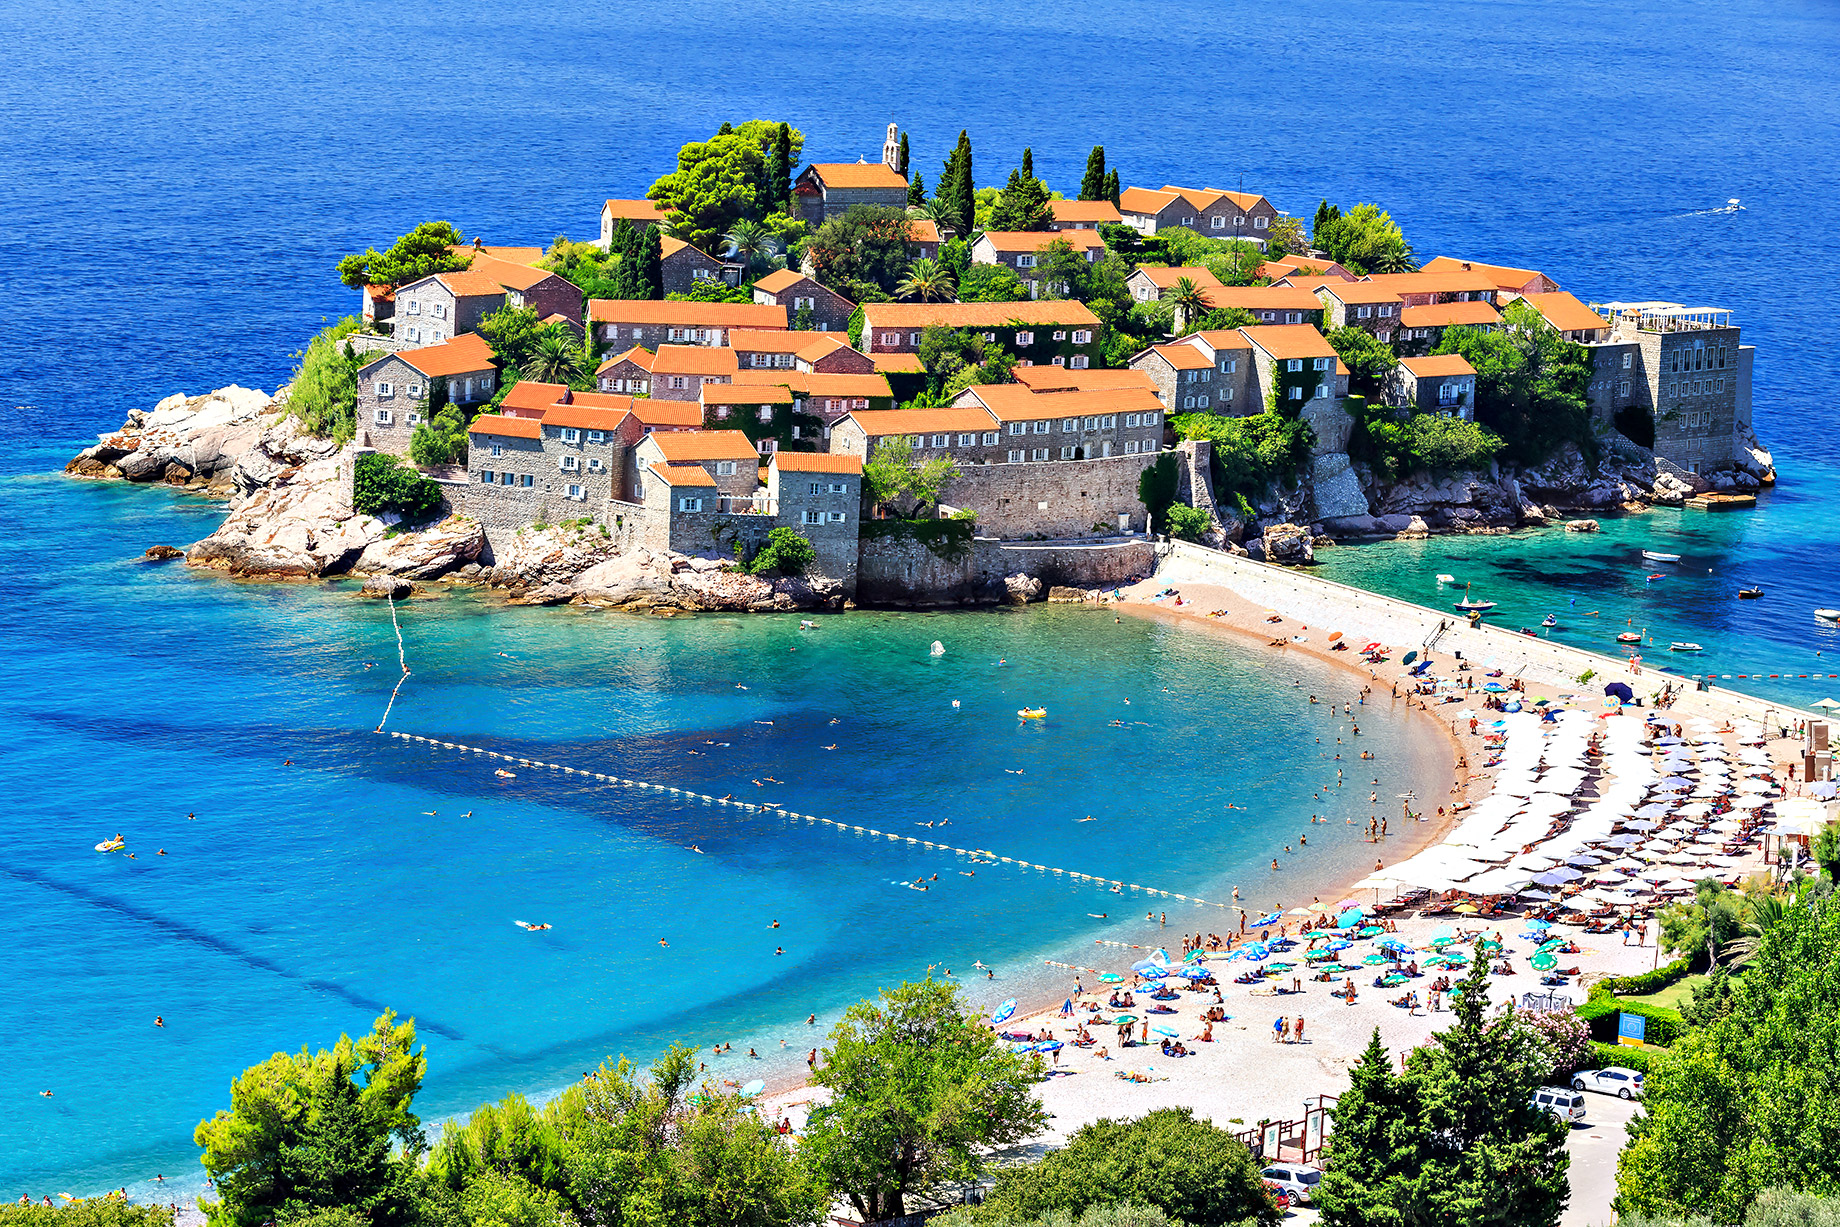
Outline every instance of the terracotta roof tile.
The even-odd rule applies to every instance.
[[[1001,421],[1030,421],[1050,418],[1160,410],[1162,405],[1155,392],[1147,388],[1103,389],[1049,393],[1036,393],[1019,383],[998,385],[975,385],[966,389],[965,395],[976,397]]]
[[[1239,350],[1249,348],[1249,342],[1240,329],[1225,329],[1203,331],[1192,334],[1188,340],[1201,339],[1215,350]]]
[[[1212,360],[1193,345],[1178,343],[1152,346],[1150,350],[1160,356],[1176,370],[1212,368]]]
[[[1421,272],[1434,273],[1471,271],[1480,273],[1490,278],[1499,289],[1519,291],[1529,283],[1545,275],[1537,270],[1504,266],[1440,256],[1426,262],[1421,268]]]
[[[758,459],[758,449],[745,433],[738,430],[714,430],[661,433],[648,436],[668,462],[675,464],[730,459]]]
[[[469,243],[449,246],[451,252],[476,257],[472,268],[477,268],[479,260],[483,258],[527,266],[533,266],[546,255],[546,249],[538,246],[476,245]]]
[[[477,417],[469,427],[469,433],[531,439],[541,438],[541,421],[533,418],[506,417],[488,414]]]
[[[939,244],[944,241],[937,224],[933,219],[917,218],[911,220],[909,226],[909,240],[918,243]]]
[[[1122,216],[1118,208],[1109,201],[1051,200],[1049,204],[1052,217],[1058,222],[1122,223]]]
[[[1498,289],[1493,279],[1479,272],[1457,270],[1392,274],[1374,274],[1362,279],[1367,283],[1384,287],[1401,295],[1430,293],[1493,292]]]
[[[988,303],[890,303],[864,304],[862,308],[869,329],[920,329],[928,326],[993,328],[1008,326],[1013,321],[1025,326],[1060,326],[1097,329],[1099,321],[1085,305],[1072,300],[1033,300],[1027,301]]]
[[[1386,303],[1398,304],[1402,301],[1399,294],[1383,286],[1365,281],[1347,282],[1332,278],[1314,282],[1312,288],[1320,294],[1331,295],[1344,305],[1366,305]]]
[[[1180,198],[1174,192],[1161,192],[1150,189],[1129,187],[1121,190],[1119,206],[1122,211],[1142,215],[1155,215]]]
[[[1252,311],[1296,311],[1319,312],[1323,305],[1318,297],[1307,288],[1287,286],[1227,286],[1209,289],[1208,298],[1215,308],[1237,308]]]
[[[607,358],[597,370],[597,374],[610,368],[629,361],[649,372],[652,368],[655,354],[641,346],[633,346],[623,353]]]
[[[1178,280],[1186,278],[1201,288],[1221,287],[1222,283],[1210,270],[1202,266],[1140,266],[1136,272],[1143,275],[1159,290],[1172,289]]]
[[[661,345],[653,356],[651,370],[656,373],[711,375],[732,374],[738,370],[738,359],[734,349],[718,347],[686,345]]]
[[[590,299],[590,319],[595,322],[701,327],[711,326],[767,330],[786,327],[787,319],[785,307],[775,304],[737,303],[712,303],[688,301]]]
[[[696,429],[702,426],[702,409],[698,403],[687,401],[673,401],[642,397],[633,398],[631,413],[642,425],[658,429]]]
[[[667,235],[661,235],[661,259],[667,259],[677,255],[684,251],[688,250],[710,262],[719,265],[721,261],[686,242]]]
[[[1040,392],[1129,388],[1154,389],[1154,383],[1146,372],[1125,368],[1098,368],[1072,369],[1063,367],[1038,365],[1030,367],[1016,367],[1013,373],[1018,383]]]
[[[433,275],[457,297],[487,297],[504,295],[504,287],[495,276],[484,272],[475,272],[470,270],[442,273]]]
[[[1024,231],[1016,232],[986,231],[980,240],[988,242],[996,252],[1036,252],[1056,242],[1065,242],[1077,252],[1083,252],[1089,249],[1104,249],[1105,243],[1095,230],[1082,229],[1062,231]]]
[[[1502,317],[1489,303],[1479,301],[1446,303],[1404,308],[1399,315],[1402,326],[1415,328],[1463,325],[1499,325]]]
[[[704,406],[719,405],[791,404],[794,399],[791,389],[783,384],[736,383],[720,384],[705,383],[700,390],[700,401]]]
[[[925,369],[916,352],[900,353],[876,352],[866,355],[878,371],[883,373],[908,374],[924,373]]]
[[[1248,327],[1239,330],[1251,343],[1276,359],[1336,357],[1334,349],[1313,325],[1272,325]]]
[[[821,335],[815,331],[759,330],[732,329],[728,335],[729,348],[738,352],[762,352],[794,354]]]
[[[526,380],[521,380],[510,388],[501,402],[502,409],[541,409],[559,403],[568,395],[569,390],[566,385]]]
[[[754,281],[755,288],[771,294],[777,294],[809,279],[803,274],[793,269],[778,269]]]
[[[546,279],[560,276],[550,270],[537,268],[530,265],[492,258],[476,257],[467,272],[489,277],[500,286],[522,292],[530,289]]]
[[[597,408],[576,403],[553,406],[546,410],[541,420],[541,425],[579,428],[592,430],[617,431],[630,414],[624,408]]]
[[[1602,329],[1610,327],[1607,321],[1567,291],[1525,294],[1526,301],[1533,305],[1553,328],[1562,332],[1568,331]]]
[[[675,487],[694,486],[714,487],[716,483],[701,464],[689,463],[682,464],[654,463],[649,466],[650,471],[668,484]],[[667,436],[651,436],[660,439]]]
[[[603,206],[603,212],[610,212],[616,218],[652,222],[657,222],[663,220],[664,212],[658,202],[647,199],[608,199]]]
[[[936,408],[905,410],[859,411],[848,415],[847,420],[853,421],[871,438],[913,435],[935,432],[988,431],[996,428],[997,420],[988,410],[976,406],[964,408]]]
[[[860,357],[866,357],[850,345],[845,334],[821,332],[814,334],[803,334],[811,337],[804,346],[795,353],[797,357],[809,362],[816,362],[840,349],[849,349]]]
[[[1475,375],[1474,367],[1460,354],[1403,358],[1400,364],[1417,378],[1431,377]]]
[[[484,338],[474,333],[467,333],[441,344],[411,350],[399,351],[397,355],[424,374],[431,377],[445,377],[495,369],[492,351]]]
[[[860,475],[862,468],[861,457],[837,453],[827,453],[776,451],[768,467],[775,467],[782,472],[801,472]]]
[[[828,189],[870,189],[874,188],[907,189],[907,180],[897,172],[882,163],[810,163],[808,170],[816,173]]]

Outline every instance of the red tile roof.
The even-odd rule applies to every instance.
[[[672,401],[645,397],[633,398],[630,413],[644,425],[655,428],[696,429],[702,425],[702,409],[698,403],[687,401]]]
[[[867,358],[849,344],[846,334],[821,332],[816,334],[803,334],[811,337],[804,346],[796,352],[796,356],[808,362],[816,362],[840,349],[849,349],[859,357]]]
[[[1077,252],[1104,248],[1104,241],[1095,230],[1082,229],[1061,231],[1027,231],[1015,232],[985,231],[981,241],[987,241],[995,251],[1010,253],[1036,252],[1056,242],[1065,242]]]
[[[783,386],[800,393],[815,396],[861,398],[892,398],[892,392],[884,375],[877,373],[834,373],[776,369],[744,369],[736,373],[734,386]]]
[[[623,408],[607,408],[591,407],[577,403],[553,406],[546,410],[540,421],[542,425],[609,431],[617,430],[630,414]]]
[[[1469,375],[1477,374],[1472,365],[1460,354],[1449,354],[1401,359],[1401,365],[1418,378]]]
[[[559,275],[551,271],[501,259],[476,256],[468,272],[488,277],[500,286],[524,292],[548,278]]]
[[[1309,325],[1250,326],[1239,330],[1251,343],[1276,359],[1336,357],[1334,349],[1314,326]]]
[[[469,432],[495,436],[537,439],[541,437],[541,422],[533,418],[506,417],[488,414],[477,417],[469,427]]]
[[[705,383],[700,390],[700,402],[704,405],[743,405],[790,404],[795,400],[791,390],[783,384],[759,384],[743,383],[715,384]]]
[[[501,403],[502,409],[535,409],[546,408],[563,400],[569,393],[567,386],[562,384],[544,383],[522,379],[507,391]]]
[[[758,459],[758,449],[745,433],[738,430],[711,430],[662,433],[648,436],[668,462],[675,464],[730,459]]]
[[[1608,321],[1567,291],[1526,294],[1524,299],[1536,308],[1552,327],[1560,332],[1601,329],[1610,327]]]
[[[881,162],[873,163],[859,162],[855,163],[811,163],[807,170],[815,172],[827,188],[838,189],[907,188],[907,179]]]
[[[429,377],[445,377],[495,369],[492,351],[486,341],[476,333],[467,333],[441,344],[411,350],[399,351],[396,355]]]
[[[942,243],[943,239],[936,222],[932,219],[915,218],[911,220],[909,226],[909,240],[917,243],[938,244]]]
[[[1331,278],[1327,280],[1313,280],[1312,288],[1320,294],[1331,294],[1344,305],[1368,305],[1386,303],[1398,304],[1402,301],[1399,294],[1383,286],[1367,281],[1343,281]]]
[[[937,408],[904,410],[860,411],[850,414],[847,419],[854,422],[871,438],[958,431],[988,431],[996,428],[997,421],[988,410],[976,406],[965,408]]]
[[[729,348],[688,345],[668,345],[660,345],[653,357],[651,369],[655,374],[684,374],[713,375],[732,374],[738,370],[738,359],[735,351]]]
[[[1446,303],[1404,308],[1399,315],[1402,326],[1416,328],[1461,325],[1499,325],[1502,317],[1488,302],[1473,301]]]
[[[810,331],[732,329],[728,335],[729,348],[738,352],[765,352],[794,354],[823,334]]]
[[[1545,275],[1537,270],[1503,266],[1440,256],[1426,262],[1421,268],[1422,272],[1433,273],[1471,271],[1478,272],[1490,278],[1499,289],[1519,292],[1528,284]]]
[[[1249,348],[1249,342],[1240,329],[1225,329],[1223,330],[1209,330],[1191,334],[1188,340],[1201,339],[1216,350],[1237,350]]]
[[[803,274],[793,269],[778,269],[754,281],[755,288],[771,294],[777,294],[810,279]]]
[[[1103,389],[1049,393],[1036,393],[1020,384],[974,385],[966,389],[964,395],[977,397],[1001,422],[1160,410],[1162,405],[1155,392],[1147,388]]]
[[[877,352],[866,355],[878,371],[883,373],[912,374],[924,373],[925,369],[916,353],[899,353]]]
[[[663,220],[664,213],[658,202],[647,199],[608,199],[603,206],[603,213],[611,212],[613,217],[646,222],[658,222]]]
[[[1154,389],[1155,385],[1146,372],[1124,368],[1099,368],[1073,369],[1051,366],[1016,367],[1013,373],[1017,382],[1038,392],[1132,388]]]
[[[1370,275],[1363,280],[1367,283],[1380,286],[1402,295],[1430,293],[1495,292],[1498,288],[1493,279],[1479,272],[1459,270]]]
[[[712,303],[688,301],[594,299],[589,302],[591,321],[598,322],[674,326],[764,329],[786,328],[787,316],[785,307],[775,304],[737,303]]]
[[[722,263],[718,259],[684,241],[668,235],[662,235],[660,240],[661,244],[661,259],[667,259],[680,253],[687,249],[715,264]]]
[[[1122,223],[1122,216],[1118,208],[1109,201],[1051,200],[1049,204],[1053,218],[1056,222]]]
[[[1215,308],[1236,308],[1252,311],[1294,311],[1319,312],[1323,305],[1316,295],[1306,288],[1285,286],[1227,286],[1208,289],[1208,298]]]
[[[1097,329],[1099,321],[1085,305],[1072,300],[1032,300],[1027,301],[988,303],[879,303],[862,305],[866,323],[871,331],[883,328],[900,329],[919,329],[929,326],[989,328],[1009,326],[1012,322],[1025,326],[1060,326]]]
[[[1206,369],[1212,366],[1211,359],[1194,346],[1181,343],[1151,346],[1151,351],[1163,358],[1170,366],[1177,370],[1196,369]]]
[[[504,287],[495,275],[485,272],[477,272],[470,270],[440,273],[433,276],[457,297],[480,297],[503,296]]]
[[[649,466],[650,471],[671,486],[705,486],[714,487],[716,483],[703,466],[695,463],[674,464],[664,463],[654,463]],[[655,438],[662,438],[670,436],[651,436]]]
[[[623,353],[607,358],[597,370],[597,374],[621,363],[630,362],[649,372],[652,368],[655,355],[644,347],[634,345]]]
[[[489,259],[521,265],[534,265],[546,255],[546,249],[538,246],[505,246],[467,243],[451,245],[448,251],[475,258],[472,268],[478,269],[480,259]]]
[[[1210,270],[1203,266],[1141,266],[1135,271],[1142,274],[1159,290],[1172,289],[1178,280],[1186,278],[1201,288],[1221,287],[1222,283]]]
[[[782,472],[801,472],[843,474],[860,474],[862,470],[862,461],[860,457],[844,454],[783,451],[776,451],[769,464]]]

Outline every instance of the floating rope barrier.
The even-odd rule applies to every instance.
[[[397,731],[385,731],[380,723],[378,732],[389,737],[472,754],[532,768],[580,776],[627,788],[664,793],[750,812],[775,815],[844,832],[850,832],[970,858],[975,863],[1006,864],[1095,884],[1121,894],[1125,890],[1224,910],[1245,911],[1240,905],[1207,900],[1192,896],[1000,855],[991,850],[967,848],[793,811],[775,802],[753,803],[635,779],[494,751],[481,747]]]
[[[401,667],[401,674],[392,692],[383,714],[375,731],[381,733],[390,713],[401,686],[411,674],[406,662],[406,653],[399,621],[397,619],[393,596],[389,596],[388,601],[399,650],[399,663]]]

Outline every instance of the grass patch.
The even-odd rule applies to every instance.
[[[1631,1002],[1678,1011],[1683,1003],[1689,999],[1695,986],[1708,980],[1708,976],[1701,974],[1686,977],[1653,993],[1620,997],[1620,1001]]]

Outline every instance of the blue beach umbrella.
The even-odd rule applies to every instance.
[[[1060,1050],[1063,1046],[1063,1042],[1056,1040],[1042,1042],[1035,1045],[1033,1050],[1039,1052],[1052,1052]]]
[[[1528,928],[1533,929],[1545,930],[1551,928],[1551,922],[1541,919],[1533,919],[1526,922]]]
[[[998,1025],[1008,1020],[1015,1012],[1017,1005],[1016,999],[1008,999],[1000,1005],[991,1017],[992,1023]]]
[[[1184,978],[1195,980],[1205,978],[1211,974],[1205,967],[1197,967],[1191,966],[1179,970],[1175,974]]]
[[[1169,974],[1167,967],[1148,961],[1145,961],[1132,965],[1131,970],[1140,977],[1153,980],[1165,977]]]
[[[1326,948],[1331,951],[1337,951],[1349,949],[1353,944],[1345,940],[1338,940],[1329,943]]]
[[[741,1087],[739,1093],[743,1097],[750,1098],[761,1094],[765,1088],[764,1080],[755,1079]]]
[[[1256,961],[1269,957],[1269,949],[1264,943],[1254,942],[1241,947],[1241,953],[1247,958]]]
[[[1336,927],[1340,929],[1346,929],[1357,928],[1361,925],[1364,918],[1362,913],[1359,909],[1351,908],[1338,915]]]
[[[1178,1038],[1178,1032],[1170,1028],[1159,1026],[1150,1029],[1155,1033],[1171,1038]]]

